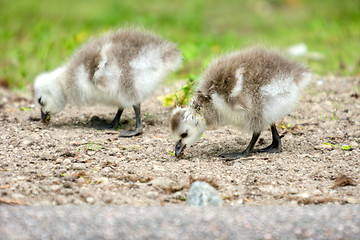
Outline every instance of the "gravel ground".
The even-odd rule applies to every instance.
[[[292,206],[312,204],[359,204],[360,194],[359,186],[360,174],[360,113],[359,94],[360,78],[351,77],[343,78],[324,78],[316,77],[303,96],[296,110],[277,124],[279,131],[283,136],[283,152],[278,154],[257,154],[247,158],[231,162],[224,162],[218,154],[244,149],[250,139],[250,135],[230,127],[208,130],[205,137],[191,148],[185,150],[184,156],[179,160],[170,154],[175,148],[169,137],[168,120],[170,109],[163,107],[157,97],[170,93],[172,88],[177,89],[181,83],[171,87],[165,86],[159,88],[153,97],[146,100],[142,106],[144,132],[141,136],[129,138],[118,138],[116,132],[93,129],[90,120],[94,115],[111,120],[117,109],[98,106],[81,108],[70,105],[61,113],[53,117],[49,125],[44,125],[39,121],[40,115],[39,111],[27,109],[32,103],[30,92],[20,93],[11,92],[6,89],[0,89],[0,204],[41,205],[62,205],[66,204],[85,205],[168,206],[184,206],[191,182],[201,180],[208,182],[218,190],[226,206],[261,205],[285,205]],[[128,108],[124,113],[124,127],[129,128],[134,126],[133,112]],[[270,130],[266,130],[262,135],[258,147],[266,146],[271,140]],[[348,146],[349,151],[341,149]]]
[[[0,207],[0,239],[288,239],[360,239],[360,205],[334,206],[311,206],[297,207],[275,206],[258,206],[214,208],[168,207],[139,207],[139,208],[119,206],[32,206]]]

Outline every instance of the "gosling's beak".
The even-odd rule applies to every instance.
[[[50,113],[49,112],[45,112],[45,114],[41,109],[41,119],[43,123],[49,123],[50,119]]]
[[[182,152],[182,149],[183,151],[186,147],[186,144],[183,145],[181,142],[181,138],[177,143],[175,147],[175,155],[176,157],[180,157]]]

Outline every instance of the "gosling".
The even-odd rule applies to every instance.
[[[184,108],[175,108],[170,117],[170,130],[172,140],[176,143],[175,150],[175,156],[179,157],[184,149],[199,140],[208,126],[232,125],[238,128],[252,133],[252,138],[246,149],[241,152],[219,155],[228,160],[233,160],[248,156],[255,152],[264,152],[277,153],[282,151],[281,138],[277,131],[275,122],[291,112],[299,97],[300,91],[305,88],[311,79],[311,72],[303,65],[288,59],[280,53],[260,47],[254,47],[222,56],[212,61],[201,77],[195,95],[192,99],[190,105]],[[272,134],[272,142],[269,146],[255,151],[254,146],[263,130],[270,125]]]
[[[100,104],[110,106],[116,106],[118,110],[109,127],[116,129],[119,125],[122,113],[125,108],[133,107],[136,118],[136,126],[134,130],[121,132],[120,137],[128,137],[142,134],[142,128],[140,110],[140,103],[147,97],[152,94],[169,73],[176,70],[181,64],[182,56],[175,44],[164,40],[153,33],[137,29],[121,29],[107,35],[91,40],[79,49],[66,64],[50,72],[41,74],[34,80],[34,101],[36,106],[41,109],[41,117],[43,122],[50,122],[50,116],[62,111],[67,103],[78,105],[91,105]]]

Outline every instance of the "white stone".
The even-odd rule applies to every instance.
[[[234,167],[241,166],[242,165],[241,162],[238,161],[234,163],[233,166]]]
[[[156,199],[158,197],[159,193],[156,191],[150,191],[146,193],[146,196],[151,199]]]
[[[92,197],[87,197],[86,200],[86,202],[90,204],[94,204],[95,203],[95,199]]]
[[[20,181],[22,181],[26,179],[24,176],[17,176],[17,179]]]
[[[223,201],[218,192],[218,191],[207,183],[205,182],[197,181],[192,184],[192,185],[188,194],[187,201],[186,199],[186,204],[190,206],[222,206],[223,202]]]
[[[53,191],[55,191],[55,192],[60,190],[61,186],[59,185],[53,185],[49,187],[51,188],[50,189]]]
[[[63,164],[66,165],[70,165],[72,163],[70,159],[67,158],[63,160]]]

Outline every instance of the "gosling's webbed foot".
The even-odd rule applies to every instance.
[[[274,144],[272,144],[267,147],[259,149],[256,149],[255,152],[259,152],[262,153],[260,152],[276,153],[280,153],[282,151],[281,144],[280,145]]]
[[[267,147],[255,150],[255,152],[263,152],[274,153],[278,153],[282,151],[282,149],[281,138],[284,136],[279,136],[279,135],[276,128],[275,124],[272,124],[271,127],[272,135],[273,139],[272,143],[268,146]]]
[[[138,128],[133,129],[135,130],[125,131],[124,130],[119,132],[121,133],[117,136],[122,137],[130,137],[137,136],[143,133],[143,127],[140,127]]]
[[[126,131],[121,131],[119,135],[117,136],[122,137],[130,137],[137,136],[143,133],[143,127],[141,122],[140,109],[140,104],[136,104],[138,105],[134,105],[133,108],[135,113],[136,121],[136,126],[134,130]]]

